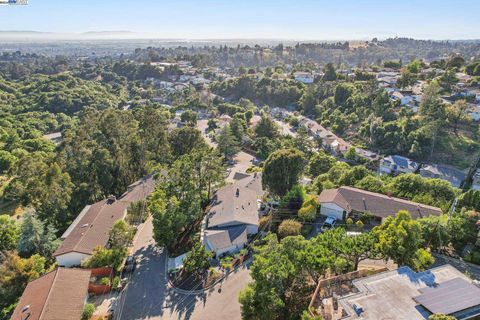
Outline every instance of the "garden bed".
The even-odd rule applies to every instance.
[[[171,282],[176,288],[189,291],[196,290],[201,290],[209,287],[213,285],[224,276],[224,272],[216,268],[210,268],[209,270],[200,275],[196,275],[188,273],[182,270],[178,272],[174,273],[175,272],[169,273],[169,275]]]

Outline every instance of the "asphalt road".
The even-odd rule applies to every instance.
[[[193,320],[226,319],[232,320],[241,319],[240,308],[238,301],[238,295],[240,291],[251,279],[247,268],[243,267],[232,273],[221,283],[217,285],[209,291],[198,295],[187,295],[178,293],[167,285],[165,264],[166,253],[156,247],[153,238],[153,227],[150,218],[139,231],[134,244],[134,254],[139,260],[137,267],[130,280],[117,302],[115,309],[115,319],[127,320],[140,319],[189,319]]]

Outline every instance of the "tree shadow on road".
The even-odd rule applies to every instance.
[[[165,268],[165,256],[162,250],[157,248],[153,242],[151,244],[138,250],[134,253],[138,260],[137,268],[131,277],[126,288],[122,294],[119,305],[116,309],[121,313],[118,319],[126,320],[162,317],[166,294],[166,284],[164,276]]]

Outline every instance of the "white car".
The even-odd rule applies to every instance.
[[[336,223],[336,219],[334,217],[330,217],[330,215],[324,222],[321,228],[322,230],[323,231],[334,228]]]

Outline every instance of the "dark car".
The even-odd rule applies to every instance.
[[[133,273],[136,267],[137,263],[137,259],[133,256],[128,256],[126,259],[126,260],[122,273],[125,275],[129,273]]]

